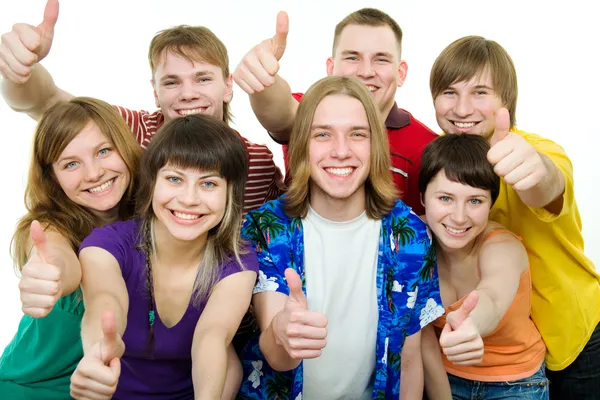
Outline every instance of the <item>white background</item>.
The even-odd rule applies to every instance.
[[[507,0],[502,2],[455,0],[336,1],[318,0],[287,1],[267,0],[160,1],[152,0],[63,0],[61,6],[53,48],[43,63],[53,75],[58,85],[73,94],[92,96],[130,108],[154,110],[147,54],[149,42],[157,31],[179,24],[204,25],[213,30],[228,47],[232,71],[243,56],[253,45],[274,34],[276,14],[281,8],[289,12],[290,30],[287,49],[281,63],[281,75],[289,81],[294,91],[305,91],[311,83],[325,75],[325,60],[330,55],[334,25],[351,11],[367,6],[380,8],[398,21],[404,32],[402,57],[409,65],[407,82],[397,93],[397,102],[435,131],[439,131],[435,119],[428,83],[430,69],[434,60],[444,47],[461,36],[476,34],[498,41],[512,56],[518,72],[520,94],[517,109],[517,122],[520,129],[541,134],[556,141],[566,149],[574,164],[577,197],[581,213],[587,254],[596,264],[600,265],[600,212],[594,205],[598,191],[598,147],[600,130],[596,124],[600,110],[598,74],[600,30],[596,12],[592,11],[592,1],[537,1]],[[0,350],[13,336],[21,316],[18,285],[8,250],[16,221],[24,213],[23,194],[34,122],[26,116],[15,113],[0,100],[1,137],[4,145],[0,159],[3,185],[0,216]],[[232,107],[235,118],[234,126],[251,141],[268,144],[282,166],[280,147],[272,141],[254,118],[246,94],[236,86]],[[41,21],[46,0],[0,0],[0,33],[7,32],[16,21],[38,25]]]

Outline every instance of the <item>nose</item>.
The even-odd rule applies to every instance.
[[[330,155],[334,158],[343,159],[347,158],[352,154],[346,136],[341,137],[336,137],[333,143],[332,154]]]
[[[470,96],[458,96],[457,100],[455,104],[454,111],[457,116],[463,117],[467,117],[473,113],[473,109],[472,102]]]
[[[358,67],[357,73],[357,77],[358,76],[362,78],[368,78],[374,76],[374,71],[372,63],[369,59],[362,59]]]
[[[86,181],[91,182],[95,182],[101,179],[104,174],[104,169],[101,164],[99,160],[95,160],[85,164],[85,177]]]
[[[460,204],[456,204],[453,210],[451,217],[452,217],[452,221],[456,223],[459,226],[463,225],[467,223],[467,214],[465,205]]]
[[[190,101],[195,100],[199,98],[199,91],[195,84],[192,82],[185,82],[181,84],[180,100],[183,101]]]
[[[189,183],[185,185],[182,189],[181,193],[177,196],[178,200],[182,205],[187,206],[193,206],[199,204],[200,202],[199,188],[194,184]]]

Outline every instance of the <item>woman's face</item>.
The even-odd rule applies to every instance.
[[[228,182],[216,172],[182,168],[168,164],[159,170],[153,194],[152,206],[156,221],[157,229],[165,228],[173,238],[183,241],[205,240],[209,231],[222,221],[227,207]]]
[[[443,248],[457,250],[467,247],[486,228],[492,203],[490,191],[448,180],[443,169],[429,183],[423,196],[427,223],[430,228]]]
[[[94,122],[90,121],[85,127],[65,148],[57,161],[52,164],[54,174],[59,184],[69,199],[78,204],[89,209],[95,214],[102,218],[108,218],[118,214],[118,207],[121,199],[129,186],[131,178],[129,170],[118,152],[113,145]]]

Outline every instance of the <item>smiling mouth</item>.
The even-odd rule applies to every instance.
[[[173,216],[174,215],[177,218],[183,220],[190,221],[194,221],[199,219],[204,215],[200,214],[194,214],[184,213],[179,211],[169,210]]]
[[[446,230],[452,234],[459,235],[467,232],[467,231],[471,229],[471,227],[466,228],[462,229],[458,229],[452,228],[444,224],[442,224]]]
[[[176,110],[179,115],[184,117],[189,115],[200,114],[205,114],[208,108],[209,107],[199,107],[201,108],[187,109]]]
[[[452,121],[452,124],[458,128],[463,129],[469,129],[473,127],[479,123],[480,122],[464,122]]]
[[[112,179],[100,185],[87,189],[85,190],[90,193],[95,194],[99,194],[104,192],[110,188],[114,183],[116,179],[117,178],[112,178]]]
[[[341,177],[345,177],[349,176],[353,172],[355,168],[353,167],[336,168],[330,167],[332,168],[324,168],[327,173],[337,176]]]
[[[367,85],[369,84],[365,85],[370,92],[372,93],[378,90],[378,87],[373,85]]]

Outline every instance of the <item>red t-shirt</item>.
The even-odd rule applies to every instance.
[[[395,102],[385,122],[387,130],[391,155],[392,173],[394,182],[400,193],[400,198],[419,215],[424,214],[424,209],[422,205],[418,185],[418,177],[420,169],[422,152],[426,145],[439,136],[405,110],[399,109]],[[286,171],[286,181],[288,178],[288,152],[287,145],[283,143],[283,153]],[[292,96],[299,102],[302,98],[304,93],[293,93]]]

